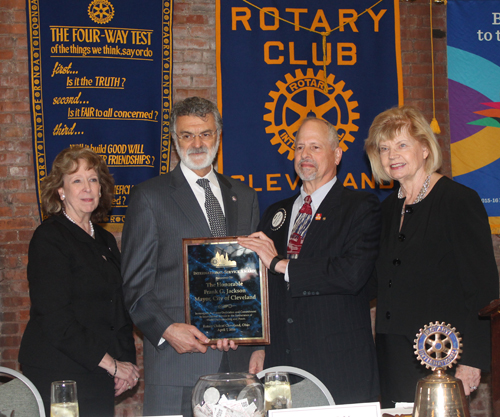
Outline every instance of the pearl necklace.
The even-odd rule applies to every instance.
[[[91,221],[89,220],[90,231],[90,235],[93,239],[95,234],[93,225]],[[71,221],[73,223],[77,225],[76,221],[74,220],[68,215],[64,209],[63,208],[63,213],[67,219]]]
[[[425,180],[422,187],[419,192],[415,200],[412,204],[416,204],[420,202],[424,199],[430,184],[430,180],[431,176],[430,174]],[[401,186],[398,191],[398,199],[400,199],[404,198]],[[405,211],[405,205],[407,204],[404,204],[402,210],[401,215],[404,215]]]

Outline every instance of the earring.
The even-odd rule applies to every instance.
[[[99,192],[99,197],[101,197],[101,192]]]
[[[61,200],[64,200],[65,199],[65,195],[63,194],[62,193]]]

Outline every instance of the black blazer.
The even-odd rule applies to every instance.
[[[118,360],[135,362],[135,347],[132,332],[132,322],[124,307],[120,269],[120,254],[113,235],[95,224],[95,239],[64,217],[55,215],[49,218],[36,229],[29,248],[28,277],[31,303],[30,318],[22,339],[19,357],[20,363],[40,368],[80,373],[93,372],[106,372],[98,366],[106,352]]]
[[[397,191],[390,195],[382,204],[383,220],[380,251],[376,266],[376,275],[378,279],[377,320],[377,333],[403,335],[412,342],[421,328],[435,321],[448,323],[459,332],[463,340],[463,352],[458,363],[489,371],[490,364],[490,323],[488,319],[480,318],[477,313],[499,295],[499,282],[487,213],[477,193],[473,190],[442,176],[423,201],[410,206],[412,210],[407,213],[400,231],[401,212],[404,200],[397,198]]]
[[[366,288],[366,283],[373,269],[379,240],[380,208],[378,200],[372,193],[348,191],[337,181],[319,207],[307,233],[298,259],[290,261],[288,268],[290,280],[289,291],[282,274],[269,276],[271,344],[266,350],[265,367],[283,365],[296,366],[310,372],[321,380],[330,391],[337,404],[370,401],[377,398],[379,390],[375,351],[371,328],[369,305]],[[295,219],[290,218],[293,204],[297,196],[274,204],[267,209],[259,226],[274,242],[279,254],[286,256],[288,227]],[[282,226],[273,231],[272,220],[279,209],[286,210],[286,220]]]

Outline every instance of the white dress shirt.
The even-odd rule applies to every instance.
[[[328,193],[336,182],[337,178],[336,175],[333,179],[326,183],[315,191],[310,195],[311,199],[311,208],[312,212],[313,220],[317,210]],[[288,233],[288,237],[287,241],[289,241],[293,228],[296,218],[300,210],[304,203],[305,198],[308,194],[304,190],[302,185],[300,191],[300,195],[294,202],[292,209]],[[289,263],[288,262],[286,269],[284,278],[286,282],[289,282],[288,267]]]
[[[205,178],[209,180],[212,192],[217,199],[225,216],[225,210],[223,202],[221,189],[216,175],[212,165],[210,172],[203,177],[198,176],[197,174],[190,169],[181,161],[180,164],[181,169],[197,200],[207,220],[207,224],[209,221],[205,206],[205,192],[204,188],[199,185],[196,181],[201,178]]]
[[[180,167],[200,206],[204,214],[208,224],[210,224],[209,221],[205,206],[205,191],[196,181],[201,178],[205,178],[209,180],[211,189],[218,201],[224,214],[225,214],[223,201],[221,189],[214,171],[212,165],[210,172],[206,175],[204,177],[200,177],[189,168],[181,161],[180,163]],[[159,341],[158,346],[159,346],[165,342],[165,340],[162,336]]]

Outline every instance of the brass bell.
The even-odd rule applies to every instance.
[[[470,417],[468,406],[465,396],[463,385],[461,380],[447,375],[442,368],[437,368],[432,374],[418,381],[416,391],[413,413],[413,417]]]
[[[463,385],[461,380],[450,376],[445,373],[445,367],[451,368],[453,364],[460,356],[462,344],[458,332],[448,324],[436,322],[422,328],[415,341],[415,353],[423,365],[434,370],[432,374],[418,381],[416,391],[413,413],[413,417],[470,417],[468,406],[465,396]]]

